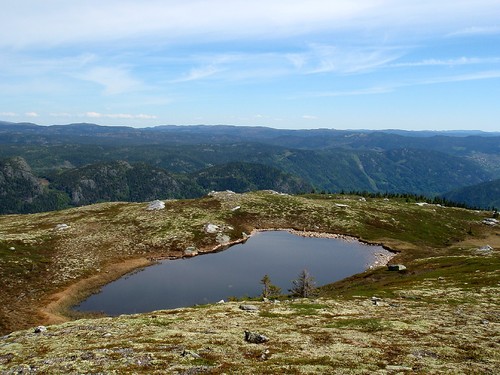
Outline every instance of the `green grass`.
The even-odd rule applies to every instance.
[[[328,328],[351,329],[357,330],[365,332],[374,332],[392,328],[391,327],[390,324],[382,323],[379,319],[371,318],[350,318],[346,319],[340,319],[326,326]]]
[[[293,303],[288,306],[292,309],[295,309],[294,315],[306,316],[311,315],[317,315],[319,310],[326,308],[327,308],[327,305],[314,303]]]

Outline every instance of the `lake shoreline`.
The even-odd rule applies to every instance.
[[[47,297],[42,305],[38,310],[38,316],[40,317],[42,324],[57,324],[81,318],[82,313],[75,310],[73,308],[106,285],[126,275],[143,268],[153,265],[162,260],[168,259],[172,260],[185,258],[183,256],[171,256],[148,258],[133,258],[117,263],[113,263],[103,269],[100,273],[77,281],[69,285],[64,289],[51,294]],[[370,246],[382,246],[389,254],[375,253],[376,259],[372,262],[365,265],[365,271],[373,268],[385,266],[397,253],[393,250],[388,248],[382,244],[371,243],[352,236],[332,233],[307,231],[302,231],[291,228],[260,228],[258,229],[253,229],[250,234],[227,243],[217,245],[200,250],[199,255],[203,255],[220,252],[226,250],[232,246],[244,243],[250,238],[258,232],[283,231],[302,237],[311,238],[324,238],[337,239],[349,242],[358,242]]]

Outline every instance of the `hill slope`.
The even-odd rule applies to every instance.
[[[205,306],[104,319],[85,319],[48,327],[47,331],[35,333],[33,328],[0,337],[0,371],[10,372],[33,371],[52,373],[140,372],[151,373],[177,372],[182,373],[359,373],[412,371],[423,373],[493,373],[500,362],[496,332],[500,324],[497,309],[499,303],[500,227],[481,224],[491,213],[417,204],[400,199],[360,199],[356,196],[326,195],[293,196],[261,192],[242,194],[223,192],[196,200],[166,202],[164,211],[148,211],[143,203],[107,203],[42,214],[0,216],[0,280],[3,286],[0,295],[0,320],[2,332],[62,320],[72,304],[128,270],[152,263],[146,259],[180,257],[187,246],[196,246],[202,254],[219,249],[218,236],[202,230],[208,222],[223,225],[230,240],[237,240],[254,229],[293,227],[307,230],[353,235],[372,243],[380,243],[399,252],[395,260],[408,266],[406,271],[392,273],[385,268],[377,268],[321,289],[321,297],[316,301],[284,299],[280,304],[255,302],[259,312],[244,312],[235,303]],[[245,329],[267,335],[270,340],[263,345],[244,342]],[[492,245],[492,250],[477,250],[486,243]],[[64,229],[57,229],[60,223],[68,224]]]
[[[471,207],[476,207],[485,209],[500,208],[500,179],[490,181],[471,186],[465,187],[448,192],[443,195],[444,198],[451,201],[464,203]]]

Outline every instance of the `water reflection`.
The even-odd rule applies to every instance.
[[[129,314],[171,308],[190,306],[197,304],[212,303],[233,296],[258,296],[262,292],[259,282],[266,273],[270,276],[272,283],[282,288],[285,293],[291,286],[291,282],[303,269],[307,269],[314,277],[318,285],[323,285],[363,271],[369,264],[374,262],[376,253],[388,253],[380,246],[368,246],[355,241],[349,242],[337,239],[299,237],[285,231],[257,232],[244,244],[236,245],[225,251],[187,259],[167,260],[138,272],[124,277],[105,286],[100,293],[92,296],[75,308],[81,311],[101,311],[109,315]]]

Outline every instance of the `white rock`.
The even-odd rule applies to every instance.
[[[241,207],[241,206],[237,206],[231,209],[232,212],[239,210]]]
[[[222,245],[227,244],[231,241],[230,237],[221,233],[219,233],[216,238],[216,241],[220,244]]]
[[[492,218],[487,218],[483,220],[482,223],[487,225],[494,226],[498,224],[500,222],[496,219]]]
[[[192,246],[185,249],[183,255],[186,257],[192,257],[198,255],[198,249],[197,249],[193,246]]]
[[[69,225],[62,223],[64,224],[57,224],[55,228],[55,230],[64,230],[69,228]]]
[[[220,229],[219,226],[211,223],[209,223],[204,226],[204,231],[207,233],[214,234],[212,233],[217,233],[219,230]]]
[[[164,202],[159,200],[155,200],[155,201],[150,202],[147,208],[147,210],[161,210],[165,208],[165,204]]]
[[[41,325],[42,326],[38,326],[34,329],[34,333],[41,333],[47,331],[47,328],[46,327]]]

